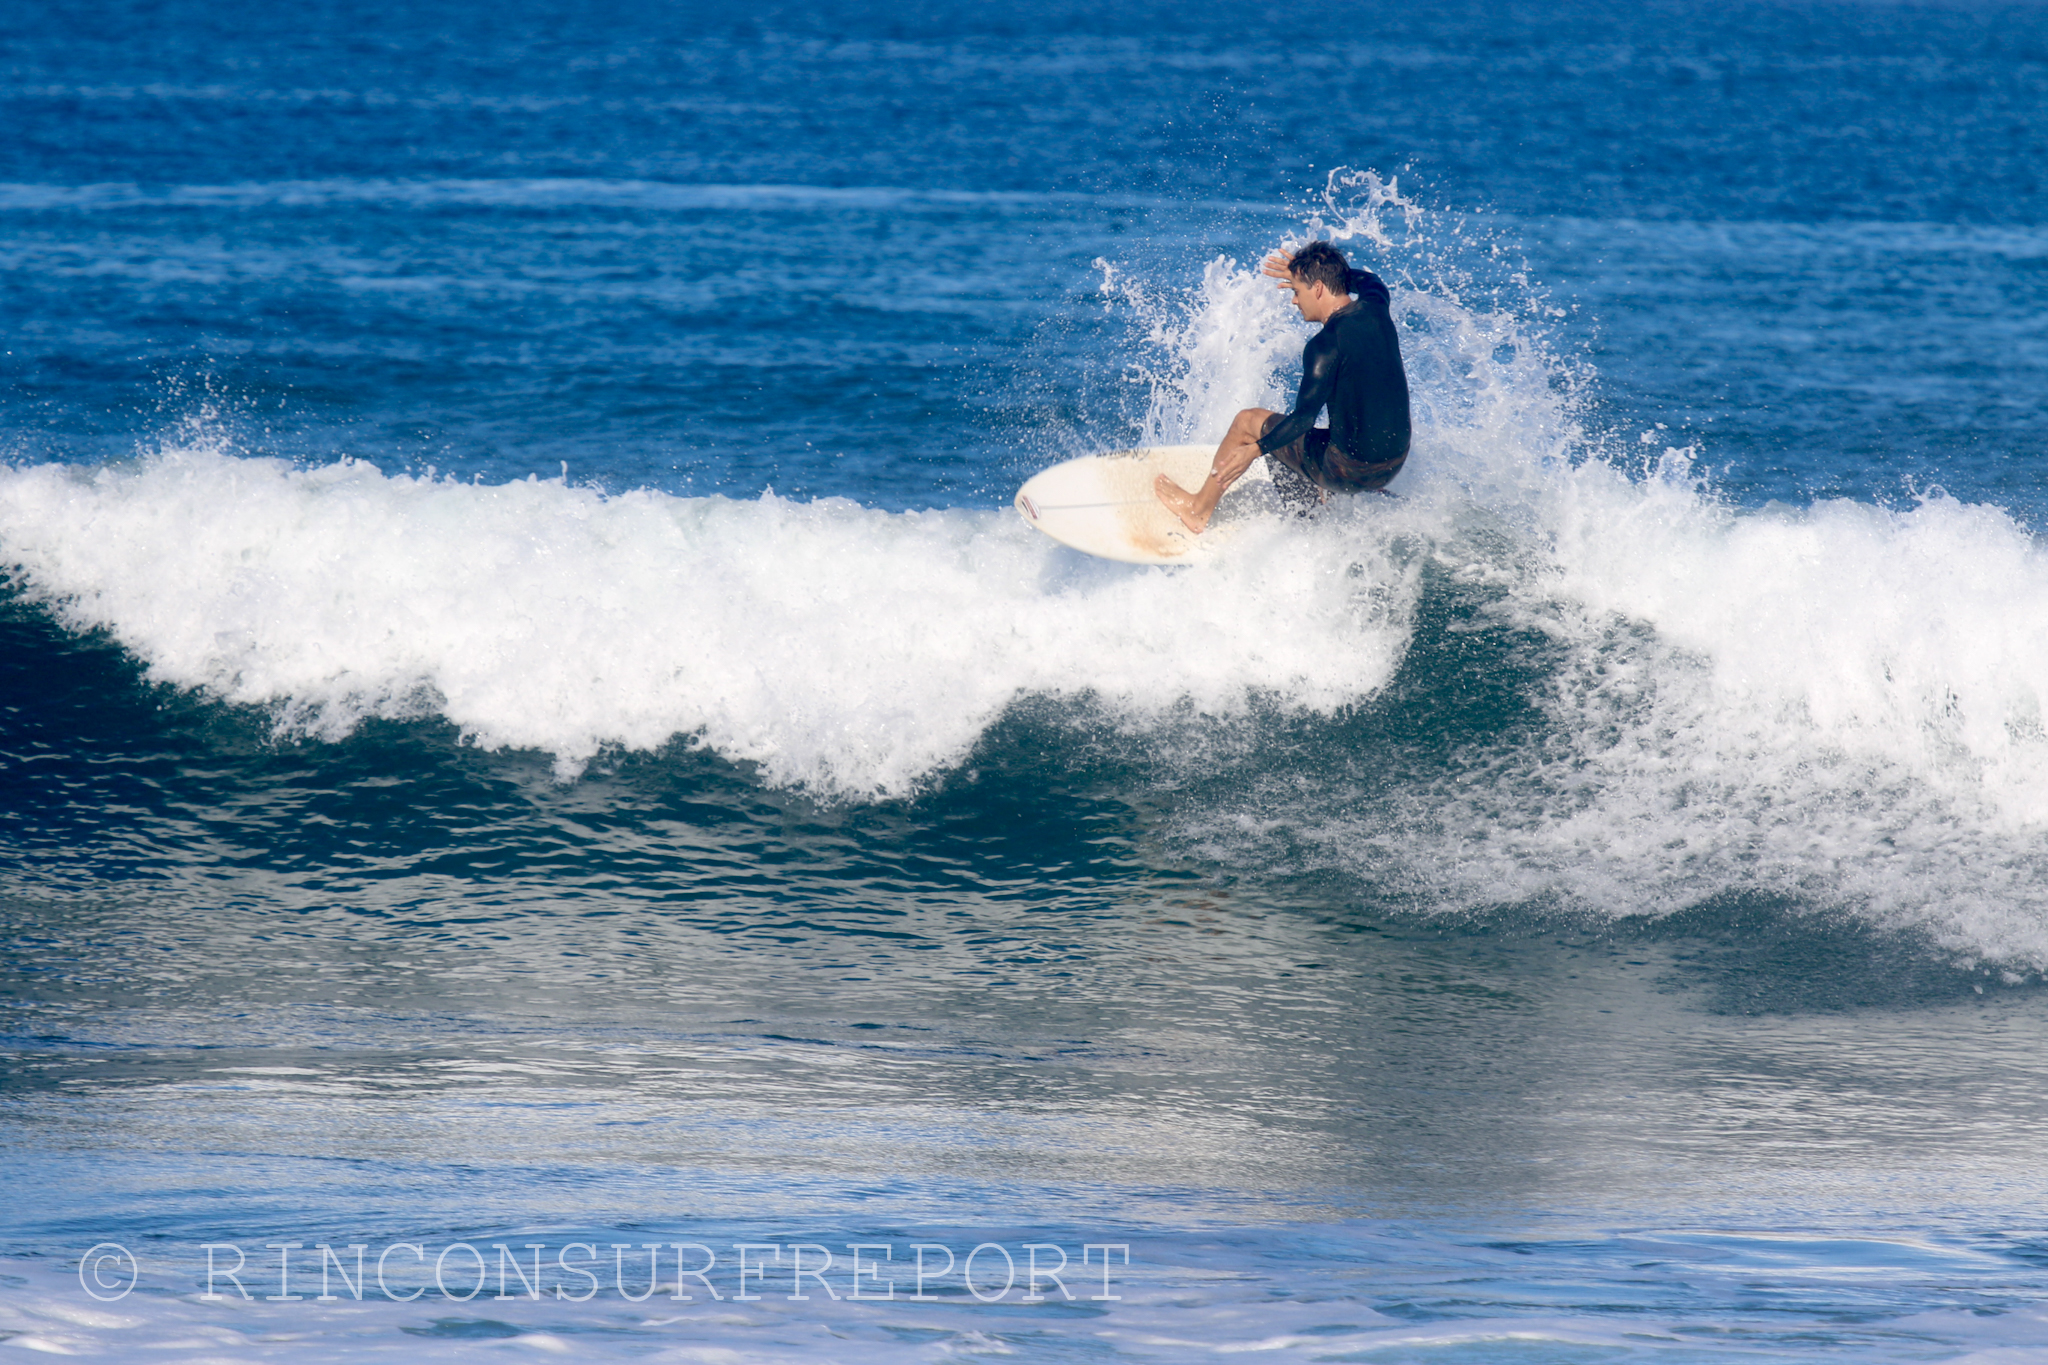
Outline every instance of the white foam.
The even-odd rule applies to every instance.
[[[2042,723],[2048,640],[2033,624],[2048,618],[2048,556],[2036,539],[2001,510],[1936,496],[1900,510],[1846,502],[1734,512],[1689,480],[1683,452],[1667,452],[1662,477],[1628,481],[1601,463],[1559,473],[1540,505],[1539,557],[1509,582],[1508,617],[1554,638],[1566,659],[1541,701],[1569,745],[1547,754],[1527,753],[1488,802],[1488,846],[1464,851],[1454,879],[1492,899],[1551,890],[1618,911],[1663,912],[1730,890],[1763,891],[1924,929],[1960,953],[2048,968],[2048,867],[2035,850],[2048,810],[2048,735]],[[1496,813],[1510,789],[1512,818]]]
[[[126,467],[84,471],[52,465],[0,471],[0,548],[69,627],[106,630],[148,664],[150,678],[278,711],[280,730],[334,740],[368,717],[443,714],[479,746],[545,749],[570,773],[608,744],[650,750],[681,734],[760,767],[767,780],[835,793],[899,793],[966,754],[982,731],[1020,693],[1083,697],[1136,724],[1175,708],[1240,713],[1261,692],[1325,710],[1368,694],[1392,674],[1405,638],[1403,585],[1414,577],[1388,557],[1384,537],[1348,541],[1338,524],[1296,536],[1277,524],[1247,525],[1226,562],[1211,569],[1146,571],[1084,562],[1001,511],[878,512],[841,500],[685,498],[643,491],[613,497],[558,481],[486,486],[381,473],[362,462],[307,469],[188,444]]]
[[[1842,502],[1742,511],[1725,505],[1662,440],[1619,453],[1586,434],[1584,368],[1558,362],[1543,334],[1556,312],[1468,221],[1427,216],[1377,178],[1334,182],[1321,224],[1391,282],[1414,389],[1418,442],[1398,500],[1352,499],[1315,523],[1243,519],[1231,550],[1203,569],[1156,571],[1086,562],[1034,534],[1006,510],[885,513],[847,503],[604,494],[558,481],[487,487],[381,473],[361,463],[311,469],[240,457],[196,433],[131,466],[0,470],[0,553],[72,627],[107,629],[164,681],[277,711],[281,730],[335,739],[368,716],[444,715],[477,744],[545,749],[569,775],[607,744],[647,750],[688,735],[782,783],[840,795],[907,792],[957,762],[1017,697],[1087,698],[1126,726],[1196,734],[1181,718],[1249,716],[1260,699],[1325,713],[1374,696],[1408,649],[1425,560],[1469,586],[1483,628],[1533,633],[1552,642],[1535,695],[1550,732],[1447,764],[1440,778],[1386,792],[1356,755],[1352,777],[1277,775],[1241,808],[1185,813],[1183,831],[1234,861],[1278,819],[1325,862],[1400,881],[1440,909],[1546,896],[1612,912],[1666,912],[1727,891],[1765,891],[1927,930],[1962,954],[2048,970],[2048,872],[2035,848],[2048,813],[2048,556],[2006,512],[1935,495],[1896,509]],[[1136,317],[1132,351],[1153,441],[1206,439],[1241,405],[1279,404],[1303,329],[1251,263],[1217,260],[1185,297],[1108,274],[1109,294]]]
[[[1549,734],[1475,746],[1433,781],[1385,792],[1362,759],[1358,781],[1326,781],[1304,796],[1292,779],[1261,783],[1244,807],[1188,817],[1189,834],[1237,867],[1275,825],[1289,828],[1292,851],[1404,885],[1424,904],[1444,909],[1543,898],[1617,914],[1668,912],[1726,892],[1764,892],[1928,933],[1962,956],[2048,971],[2048,862],[2036,850],[2048,812],[2048,633],[2048,556],[2036,538],[2004,511],[1933,494],[1896,509],[1846,502],[1737,511],[1694,474],[1695,451],[1669,448],[1652,431],[1630,452],[1591,437],[1584,419],[1587,370],[1553,355],[1545,328],[1559,313],[1508,263],[1487,283],[1466,267],[1510,256],[1463,221],[1429,218],[1378,177],[1337,174],[1314,228],[1350,245],[1392,284],[1419,422],[1416,453],[1403,482],[1416,537],[1487,606],[1478,626],[1537,633],[1551,641],[1550,672],[1533,698],[1549,719]],[[1154,411],[1213,414],[1209,380],[1235,362],[1209,360],[1209,337],[1258,336],[1271,311],[1242,293],[1250,267],[1215,265],[1190,308],[1204,315],[1167,328],[1147,318],[1146,338],[1180,348],[1151,371],[1171,393]]]

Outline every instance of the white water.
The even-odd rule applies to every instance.
[[[1437,562],[1489,603],[1483,621],[1544,639],[1550,670],[1534,690],[1546,733],[1459,757],[1432,783],[1381,791],[1364,775],[1297,802],[1270,783],[1253,797],[1254,818],[1214,813],[1196,824],[1212,854],[1243,863],[1245,841],[1278,819],[1325,864],[1404,884],[1426,904],[1447,908],[1527,901],[1614,914],[1664,914],[1727,893],[1761,894],[1925,936],[1963,960],[2000,964],[2008,982],[2048,969],[2048,861],[2040,850],[2048,809],[2048,737],[2042,722],[2048,675],[2048,559],[2037,540],[2000,510],[1937,497],[1901,510],[1844,502],[1738,513],[1706,496],[1671,457],[1663,477],[1629,480],[1597,461],[1554,473],[1509,554],[1488,536],[1459,536],[1450,499]]]
[[[1393,795],[1344,781],[1302,789],[1279,776],[1242,811],[1189,813],[1188,835],[1228,854],[1281,818],[1328,863],[1406,882],[1442,908],[1546,897],[1617,913],[1672,910],[1725,891],[1765,891],[1925,930],[1956,951],[2031,971],[2048,967],[2048,873],[2034,851],[2048,813],[2048,555],[2008,514],[1936,495],[1901,509],[1848,503],[1733,510],[1658,438],[1619,453],[1589,439],[1580,416],[1585,375],[1548,355],[1541,330],[1556,313],[1503,265],[1504,290],[1478,289],[1459,262],[1497,263],[1503,250],[1368,179],[1338,187],[1317,223],[1392,282],[1415,392],[1419,439],[1398,500],[1352,499],[1311,524],[1243,516],[1229,551],[1199,570],[1141,570],[1081,560],[999,511],[885,513],[847,503],[609,495],[557,481],[488,486],[239,457],[198,426],[136,463],[91,471],[50,466],[0,470],[0,555],[70,628],[106,630],[163,682],[275,711],[279,732],[336,740],[367,717],[446,716],[475,744],[547,750],[568,777],[608,744],[649,750],[683,735],[780,783],[848,797],[907,793],[970,754],[986,727],[1022,696],[1079,698],[1137,731],[1170,723],[1180,742],[1267,699],[1322,714],[1373,698],[1404,660],[1428,563],[1489,599],[1480,627],[1532,632],[1551,643],[1537,702],[1550,719],[1549,739]],[[1110,272],[1106,293],[1134,313],[1148,440],[1201,440],[1247,403],[1278,404],[1303,331],[1253,264],[1217,260],[1190,298],[1163,296]]]
[[[1616,914],[1670,912],[1724,892],[1762,893],[1924,934],[1963,959],[2001,963],[2009,980],[2048,969],[2048,861],[2037,850],[2048,815],[2048,553],[2005,511],[1932,493],[1906,508],[1839,502],[1738,511],[1693,472],[1697,451],[1667,447],[1653,430],[1623,450],[1590,434],[1583,419],[1587,373],[1549,353],[1546,325],[1560,315],[1508,261],[1485,289],[1464,266],[1509,255],[1456,221],[1433,223],[1388,182],[1338,174],[1311,229],[1345,244],[1393,284],[1419,426],[1402,516],[1359,528],[1421,543],[1443,572],[1491,599],[1483,624],[1548,639],[1552,669],[1535,696],[1551,727],[1544,741],[1455,766],[1436,784],[1388,793],[1365,780],[1319,784],[1304,798],[1291,775],[1265,780],[1244,807],[1188,815],[1189,835],[1232,866],[1272,861],[1263,837],[1278,826],[1324,863],[1407,885],[1421,903],[1447,909],[1527,900]],[[1279,308],[1245,267],[1216,262],[1181,318],[1162,300],[1137,298],[1147,340],[1160,351],[1151,416],[1160,439],[1177,439],[1233,406],[1217,389],[1250,390],[1232,342],[1274,357]]]
[[[685,498],[644,491],[613,497],[553,481],[485,487],[381,473],[359,462],[306,470],[187,445],[128,467],[90,471],[50,466],[0,472],[0,544],[69,627],[106,630],[148,664],[151,679],[278,711],[279,731],[336,740],[369,716],[444,715],[478,745],[545,749],[571,774],[606,744],[652,749],[681,734],[760,768],[766,780],[841,794],[900,793],[965,756],[981,732],[1020,694],[1084,696],[1134,725],[1178,707],[1237,712],[1260,690],[1323,710],[1369,695],[1397,666],[1413,577],[1369,537],[1348,544],[1337,523],[1299,537],[1277,522],[1245,526],[1227,568],[1204,574],[1145,572],[1084,562],[1003,513],[956,510],[888,514],[838,500]]]

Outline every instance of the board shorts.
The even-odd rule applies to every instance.
[[[1341,449],[1333,446],[1328,428],[1312,428],[1291,444],[1267,452],[1277,491],[1288,505],[1320,503],[1328,491],[1352,493],[1380,490],[1402,469],[1408,450],[1390,460],[1368,464],[1351,459]],[[1284,419],[1277,412],[1264,420],[1261,436]]]

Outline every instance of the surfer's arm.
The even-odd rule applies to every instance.
[[[1312,339],[1304,351],[1303,374],[1295,408],[1257,442],[1261,453],[1268,454],[1305,436],[1334,392],[1338,358],[1337,348],[1323,333]]]

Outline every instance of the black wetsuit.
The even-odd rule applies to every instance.
[[[1293,412],[1269,419],[1258,443],[1261,451],[1320,487],[1341,492],[1379,489],[1401,469],[1411,442],[1409,392],[1387,286],[1368,271],[1354,271],[1351,287],[1356,299],[1332,315],[1305,347],[1299,396]],[[1314,428],[1314,420],[1326,406],[1331,419],[1327,432]]]

